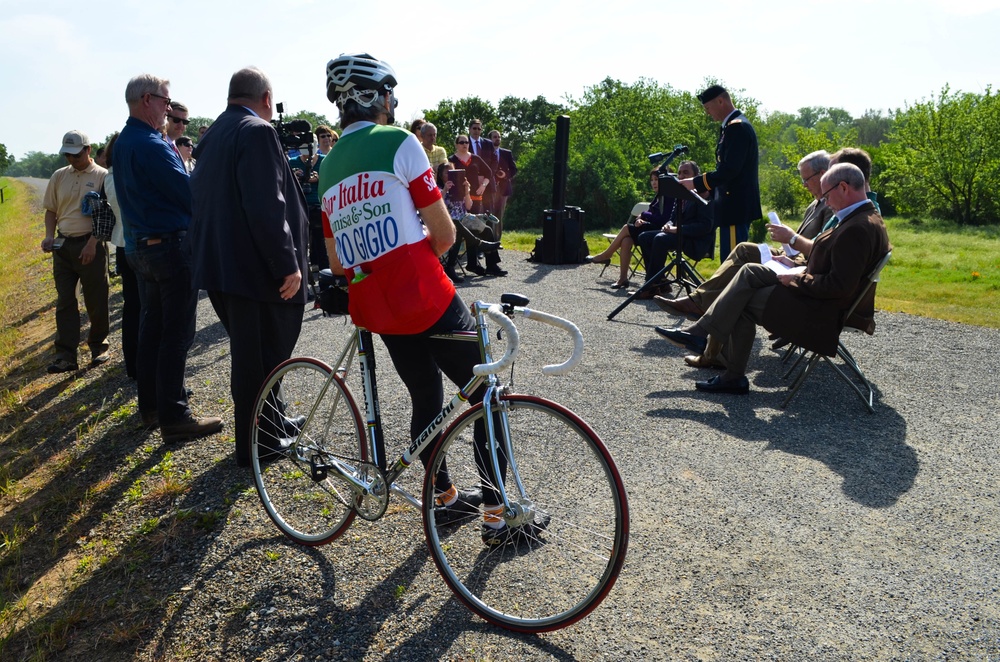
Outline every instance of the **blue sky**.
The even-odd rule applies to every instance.
[[[80,128],[97,141],[122,126],[127,115],[123,92],[129,77],[145,71],[171,79],[171,96],[188,104],[193,115],[214,117],[224,110],[228,78],[239,67],[256,64],[271,76],[276,98],[290,110],[308,109],[336,119],[336,111],[324,98],[325,63],[342,52],[367,51],[389,62],[398,71],[399,118],[411,119],[443,99],[477,95],[494,103],[506,95],[564,101],[609,76],[630,83],[643,76],[681,90],[698,91],[706,77],[715,77],[759,100],[764,111],[794,112],[802,106],[838,106],[857,116],[867,109],[894,109],[932,96],[948,83],[952,89],[980,93],[1000,79],[1000,0],[843,0],[837,3],[781,0],[755,3],[725,0],[706,2],[549,2],[510,0],[503,2],[363,2],[275,1],[246,0],[238,5],[184,0],[150,3],[0,0],[0,141],[19,159],[28,151],[57,152],[64,131]]]

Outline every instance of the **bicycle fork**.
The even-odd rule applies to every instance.
[[[515,458],[511,438],[508,406],[500,400],[501,389],[494,385],[489,385],[483,399],[484,416],[489,443],[491,467],[503,505],[503,517],[507,525],[513,528],[533,522],[537,509],[534,503],[528,496],[527,491],[521,479]],[[518,493],[515,501],[510,498],[505,487],[505,475],[500,471],[499,450],[501,442],[507,461],[507,471],[511,473]],[[498,436],[495,428],[493,415],[494,401],[496,401],[501,434]]]

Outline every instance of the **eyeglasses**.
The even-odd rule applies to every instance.
[[[190,124],[190,119],[184,119],[171,115],[166,116],[176,124],[182,123],[186,126]]]
[[[169,97],[153,93],[149,93],[150,96],[158,98],[165,100],[167,106],[171,105],[171,101],[172,101]]]
[[[465,144],[469,144],[471,143],[467,140],[460,140],[455,142],[459,145]]]
[[[839,188],[839,187],[842,182],[838,182],[825,191],[822,191],[820,197],[825,198],[834,190]]]
[[[818,171],[813,173],[813,174],[806,178],[802,178],[801,181],[803,185],[807,184],[810,180],[821,174],[821,173],[822,172]]]
[[[470,126],[470,131],[481,131],[483,127],[479,126],[472,126],[471,128]]]
[[[177,143],[177,146],[180,147],[191,149],[193,148],[193,144],[189,143]]]

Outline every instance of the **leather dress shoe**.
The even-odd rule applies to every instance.
[[[471,263],[466,265],[466,271],[473,273],[479,276],[485,275],[486,271],[483,266],[477,263]]]
[[[709,380],[705,381],[697,381],[695,384],[696,389],[704,392],[733,394],[744,395],[749,393],[749,382],[747,377],[743,376],[735,380],[723,381],[719,375]]]
[[[771,350],[778,351],[790,344],[790,340],[783,338],[779,336],[775,338],[771,346]]]
[[[187,418],[174,423],[161,425],[161,433],[164,443],[177,443],[202,437],[217,433],[224,427],[221,418],[215,417],[196,417],[189,414]]]
[[[606,265],[610,264],[610,258],[600,259],[595,259],[595,256],[588,255],[584,258],[585,262],[593,264]]]
[[[658,296],[653,299],[661,309],[671,314],[697,318],[702,316],[703,312],[689,297],[685,296],[674,299],[670,299],[665,297]]]
[[[686,355],[683,359],[685,364],[691,367],[698,368],[725,369],[726,366],[719,361],[706,358],[704,355]]]
[[[707,337],[703,337],[695,335],[689,332],[677,329],[669,329],[657,326],[655,330],[658,334],[670,342],[678,346],[700,355],[705,351],[707,344]]]
[[[614,283],[611,287],[612,290],[624,289],[630,287],[631,283],[627,280],[623,282],[618,282]]]
[[[507,271],[502,269],[498,266],[490,266],[492,267],[487,267],[485,271],[486,275],[501,277],[505,276],[509,273]]]
[[[282,429],[283,437],[288,438],[297,437],[302,427],[306,422],[306,416],[300,415],[301,416],[289,417],[282,417],[281,425]]]

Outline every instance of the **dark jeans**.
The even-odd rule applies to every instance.
[[[444,391],[441,376],[442,371],[456,386],[463,387],[471,379],[473,366],[481,362],[478,343],[468,341],[433,339],[431,335],[458,330],[475,330],[476,326],[468,308],[456,294],[450,307],[434,325],[423,333],[412,335],[380,335],[382,340],[388,350],[395,369],[408,390],[413,408],[410,429],[411,439],[415,439],[439,414],[443,406]],[[482,484],[484,504],[497,505],[501,500],[498,492],[490,486],[494,484],[488,469],[489,457],[485,426],[481,418],[474,426],[474,453]],[[452,484],[444,464],[435,479],[436,491],[445,492]],[[481,401],[485,392],[484,384],[468,399],[471,406]],[[436,439],[420,457],[425,466],[429,458],[429,452],[436,443]],[[506,459],[500,454],[501,473],[506,473]]]
[[[161,425],[170,425],[184,420],[190,416],[184,381],[187,355],[194,339],[197,298],[197,291],[192,287],[190,246],[188,237],[179,240],[173,239],[147,246],[138,241],[136,252],[128,257],[131,265],[139,278],[140,296],[142,301],[136,366],[137,374],[138,406],[141,412],[158,411]]]
[[[116,270],[121,278],[123,302],[121,321],[122,351],[127,376],[132,380],[136,380],[136,358],[137,354],[141,308],[138,277],[126,258],[125,249],[119,246],[116,251]]]
[[[88,265],[83,265],[79,256],[91,235],[80,237],[66,237],[61,248],[53,251],[53,276],[57,292],[55,352],[57,359],[65,359],[73,363],[77,363],[77,353],[81,335],[81,321],[76,293],[77,284],[80,284],[89,320],[90,327],[87,341],[93,358],[108,349],[109,311],[108,256],[104,242],[98,242],[94,259]]]

